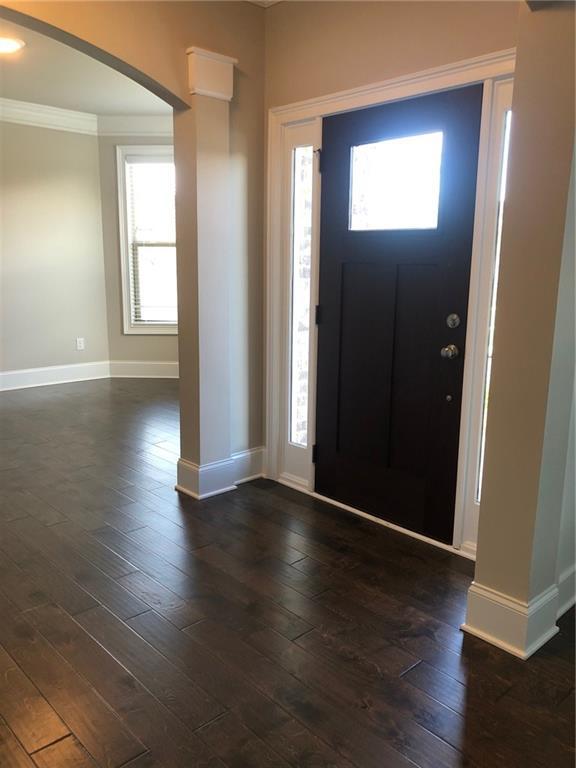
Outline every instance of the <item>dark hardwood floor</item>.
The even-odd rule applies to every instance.
[[[173,492],[178,445],[177,383],[158,380],[102,380],[0,394],[0,764],[4,768],[195,768],[329,768],[439,768],[458,766],[494,768],[562,768],[574,765],[574,612],[562,618],[560,634],[526,663],[460,632],[473,564],[265,480],[244,485],[234,492],[199,503]]]

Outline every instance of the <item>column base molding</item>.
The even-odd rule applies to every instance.
[[[486,641],[522,659],[527,659],[559,631],[556,625],[559,599],[558,587],[554,584],[528,603],[516,599],[473,581],[468,593],[468,605],[466,622],[461,626],[462,630]]]
[[[231,491],[236,489],[237,485],[263,476],[264,454],[264,448],[259,447],[233,454],[230,458],[199,465],[182,458],[178,460],[176,490],[199,500]]]

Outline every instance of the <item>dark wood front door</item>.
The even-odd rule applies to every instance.
[[[317,407],[315,488],[318,493],[443,542],[452,540],[464,357],[482,95],[481,84],[325,118],[323,126]]]

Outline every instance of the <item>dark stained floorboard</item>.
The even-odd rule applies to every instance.
[[[526,663],[459,631],[474,564],[270,481],[259,479],[225,495],[198,503],[173,491],[179,447],[178,383],[166,380],[103,380],[1,393],[0,398],[0,765],[14,768],[426,768],[572,768],[574,764],[574,611],[562,617],[559,634]]]

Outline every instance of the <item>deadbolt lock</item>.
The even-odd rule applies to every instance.
[[[447,326],[452,329],[457,328],[460,324],[461,321],[459,315],[455,313],[452,313],[447,316],[446,321]]]

